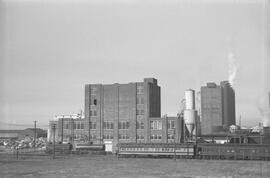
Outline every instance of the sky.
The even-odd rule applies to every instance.
[[[157,79],[161,89],[161,114],[176,115],[180,108],[180,103],[186,89],[191,88],[197,91],[208,82],[218,82],[228,80],[229,62],[229,56],[233,54],[237,72],[234,84],[236,95],[236,111],[237,123],[240,115],[242,124],[247,126],[256,125],[262,120],[258,107],[258,98],[262,96],[262,89],[264,84],[265,52],[265,45],[264,40],[266,31],[264,26],[262,1],[236,1],[231,0],[205,1],[191,0],[189,4],[186,0],[155,1],[151,0],[126,1],[120,0],[91,0],[87,1],[83,0],[74,1],[70,0],[47,1],[39,0],[0,0],[0,123],[4,124],[33,125],[34,120],[38,121],[37,126],[45,127],[54,115],[75,113],[84,108],[84,85],[92,83],[117,83],[140,82],[147,77],[153,77]]]

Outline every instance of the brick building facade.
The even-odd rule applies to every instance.
[[[209,83],[208,82],[206,86],[201,87],[201,134],[204,135],[214,134],[215,133],[228,130],[230,125],[234,125],[235,123],[235,94],[233,89],[227,81],[222,81],[219,86],[214,83]]]

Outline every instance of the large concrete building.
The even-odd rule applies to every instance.
[[[149,142],[151,138],[151,133],[149,129],[151,124],[149,118],[154,117],[160,117],[161,113],[160,92],[160,88],[157,83],[157,80],[153,78],[145,78],[143,82],[139,82],[124,84],[108,84],[104,85],[100,84],[87,84],[85,87],[85,128],[88,132],[88,137],[91,142],[96,143],[104,143],[104,141],[112,141],[114,148],[118,142]]]
[[[208,82],[206,86],[201,87],[201,134],[203,135],[207,135],[217,133],[221,131],[225,131],[228,130],[229,126],[235,124],[235,95],[234,90],[231,86],[227,81],[222,81],[219,86],[214,83],[209,83]]]

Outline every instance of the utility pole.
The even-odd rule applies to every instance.
[[[35,119],[34,124],[34,148],[36,148],[36,123],[37,121]]]
[[[174,161],[176,161],[176,140],[175,142],[176,136],[176,128],[174,128]]]
[[[72,133],[72,148],[74,149],[75,148],[74,145],[74,119],[72,117],[71,119]]]
[[[56,128],[56,124],[54,124],[52,125],[53,133],[53,159],[55,159],[55,134]]]
[[[64,124],[64,117],[62,118],[61,127],[61,143],[63,143],[63,139],[64,133],[63,134]]]

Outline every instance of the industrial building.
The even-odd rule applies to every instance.
[[[165,116],[161,117],[160,88],[158,85],[157,80],[153,78],[145,78],[143,82],[134,82],[126,84],[109,84],[105,85],[99,84],[87,84],[85,87],[85,128],[88,132],[88,137],[91,142],[95,144],[105,143],[106,144],[112,144],[113,153],[116,149],[118,143],[166,143],[175,141],[180,143],[181,135],[181,119],[178,117],[169,117]]]
[[[209,135],[217,133],[221,131],[225,131],[224,132],[228,131],[230,125],[235,125],[235,94],[234,90],[231,86],[228,81],[224,81],[219,84],[221,85],[217,85],[214,83],[209,83],[208,82],[206,86],[201,87],[201,134],[204,135]]]

